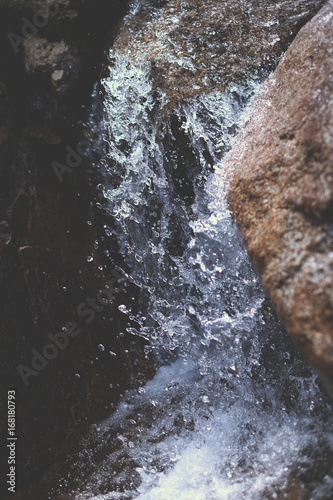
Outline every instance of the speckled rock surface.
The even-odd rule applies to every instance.
[[[249,121],[226,160],[225,165],[230,181],[229,202],[242,230],[249,253],[290,334],[307,359],[324,377],[332,390],[333,384],[333,73],[333,2],[329,1],[316,17],[302,29],[274,72],[263,86],[259,94],[254,100]]]
[[[114,45],[114,51],[136,61],[147,62],[152,65],[152,76],[156,85],[166,93],[167,99],[165,110],[192,96],[217,90],[225,91],[232,84],[244,83],[250,75],[257,75],[260,79],[265,71],[275,68],[281,55],[298,31],[320,8],[326,2],[305,0],[274,2],[270,0],[261,1],[251,0],[244,3],[234,0],[228,2],[193,0],[172,0],[168,2],[151,2],[152,6],[145,2],[132,16],[128,16],[121,28]]]

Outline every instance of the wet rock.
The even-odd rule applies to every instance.
[[[274,72],[269,78],[252,104],[251,116],[244,130],[226,160],[225,165],[230,181],[229,202],[242,230],[249,253],[289,332],[306,359],[320,372],[333,389],[333,166],[333,82],[332,78],[333,56],[332,46],[333,36],[333,2],[329,1],[316,17],[302,29]]]
[[[259,80],[266,71],[275,67],[281,55],[303,24],[315,14],[324,3],[324,0],[317,2],[306,0],[274,2],[269,0],[261,1],[253,0],[247,1],[245,5],[237,0],[223,2],[212,0],[205,2],[198,0],[188,1],[172,0],[162,5],[155,2],[144,2],[134,16],[129,17],[122,26],[113,47],[114,51],[141,65],[151,65],[151,76],[156,86],[167,94],[163,109],[168,113],[179,103],[192,96],[217,90],[224,91],[232,85],[243,83],[251,76],[257,75]]]
[[[74,47],[67,44],[62,40],[59,42],[48,42],[48,40],[32,36],[24,40],[25,64],[26,71],[31,74],[37,73],[41,73],[46,75],[48,79],[59,94],[66,94],[73,88],[78,81],[80,66],[80,60],[78,50]]]

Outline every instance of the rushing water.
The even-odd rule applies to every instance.
[[[130,332],[150,339],[160,366],[154,379],[141,388],[127,392],[111,417],[94,428],[72,465],[73,476],[80,476],[74,493],[76,499],[95,499],[188,500],[292,498],[299,499],[329,499],[333,497],[333,429],[332,408],[316,377],[300,358],[278,320],[244,249],[241,238],[226,204],[226,185],[223,173],[223,157],[235,139],[235,133],[245,120],[248,101],[256,90],[257,83],[249,81],[242,86],[231,87],[225,92],[213,92],[194,97],[178,107],[173,117],[160,124],[161,110],[165,102],[164,92],[154,87],[148,60],[132,60],[113,51],[109,78],[103,81],[107,92],[105,125],[109,146],[109,167],[103,189],[111,211],[117,221],[119,242],[133,283],[140,289],[144,305],[135,317],[137,327]],[[123,304],[118,307],[133,320],[133,313],[129,305]],[[170,352],[167,363],[161,353]]]

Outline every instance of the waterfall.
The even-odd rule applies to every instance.
[[[113,49],[110,54],[110,76],[104,79],[106,120],[105,129],[109,150],[103,190],[109,209],[117,223],[120,248],[130,272],[129,277],[145,299],[132,333],[149,339],[159,361],[159,368],[154,379],[138,389],[126,392],[112,417],[95,427],[72,467],[78,472],[89,464],[91,475],[83,478],[75,491],[75,499],[205,500],[230,499],[304,498],[329,499],[333,494],[333,427],[332,408],[315,375],[305,364],[293,346],[277,317],[245,250],[241,237],[226,203],[227,187],[223,172],[223,157],[232,146],[236,133],[247,119],[247,105],[260,84],[254,77],[240,85],[229,86],[227,90],[202,93],[177,106],[172,115],[164,120],[163,111],[167,98],[154,80],[154,73],[147,59],[132,58]],[[133,319],[130,306],[122,304],[119,309]],[[163,351],[170,353],[168,360],[158,355]],[[88,458],[83,450],[95,449]],[[130,15],[136,12],[134,3]]]

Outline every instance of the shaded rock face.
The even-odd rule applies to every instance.
[[[152,76],[156,85],[166,93],[165,112],[191,96],[218,90],[224,91],[232,85],[244,83],[250,74],[255,75],[260,79],[266,71],[275,68],[279,58],[302,25],[315,14],[325,1],[300,0],[276,2],[251,0],[244,3],[237,0],[223,2],[212,0],[205,2],[198,0],[186,1],[172,0],[168,2],[145,2],[122,26],[113,47],[114,51],[138,62],[148,61],[152,66]]]
[[[49,43],[46,39],[30,36],[24,41],[25,61],[25,65],[27,72],[32,74],[39,71],[47,76],[58,93],[63,94],[69,92],[77,82],[80,69],[80,60],[77,48],[66,45],[64,41]]]
[[[69,9],[73,9],[73,5],[80,6],[87,4],[90,0],[81,0],[77,1],[69,0],[0,0],[0,7],[7,7],[12,9],[23,10],[25,11],[30,10],[36,12],[49,12],[52,10],[55,12],[68,11]]]
[[[68,5],[69,0],[62,0],[58,1],[50,0],[43,1],[37,0],[0,0],[0,7],[9,7],[9,8],[26,10],[28,9],[37,10],[42,10],[47,9],[52,5],[57,5],[61,4],[64,5]]]
[[[333,137],[333,80],[332,76],[333,58],[333,2],[329,1],[316,17],[302,29],[274,72],[268,79],[253,102],[250,119],[224,164],[230,180],[229,202],[242,230],[249,253],[261,276],[264,285],[273,299],[279,314],[297,345],[307,359],[324,377],[332,390],[333,386]]]
[[[100,70],[104,47],[120,14],[115,3],[99,2],[97,6],[106,8],[92,12],[91,2],[79,19],[72,18],[57,25],[55,19],[39,32],[39,36],[24,39],[16,54],[7,36],[9,32],[21,34],[23,13],[29,20],[32,12],[4,10],[0,12],[0,51],[2,64],[0,70],[0,320],[1,410],[0,435],[3,442],[7,436],[7,390],[16,390],[17,432],[20,442],[16,466],[18,491],[22,491],[22,498],[44,498],[46,493],[30,494],[25,490],[29,484],[36,484],[39,478],[63,454],[73,448],[89,427],[90,423],[108,415],[123,391],[152,373],[152,363],[146,372],[145,343],[126,333],[129,319],[118,310],[118,305],[126,302],[127,293],[135,294],[127,281],[121,283],[123,276],[113,273],[123,262],[118,250],[116,238],[111,232],[112,221],[95,203],[103,201],[95,186],[99,179],[95,164],[103,154],[98,127],[102,114],[96,99],[93,112],[91,106],[92,86]],[[75,93],[59,92],[51,80],[55,75],[55,83],[62,81],[54,71],[66,71],[48,51],[50,47],[66,55],[65,65],[73,47],[77,46],[82,66],[71,73],[75,79]],[[50,336],[56,336],[61,343],[48,349],[48,362],[41,361],[40,354],[51,341]],[[2,446],[0,470],[7,471],[7,450]],[[65,169],[59,179],[53,167],[55,161]],[[94,313],[87,315],[87,299],[93,305]],[[86,149],[77,154],[80,141],[86,141]],[[32,366],[35,353],[40,360]],[[87,122],[87,109],[91,114],[91,122]],[[38,42],[42,51],[35,50]],[[4,473],[1,481],[7,481]]]
[[[83,82],[88,87],[95,82],[104,54],[106,39],[110,40],[113,36],[113,28],[120,16],[125,12],[126,2],[104,0],[71,2],[66,0],[55,2],[0,2],[0,8],[3,8],[1,22],[1,37],[2,51],[6,51],[12,57],[14,66],[14,58],[19,59],[24,55],[26,71],[30,74],[35,73],[48,75],[48,79],[44,77],[44,84],[49,83],[50,90],[57,90],[59,94],[69,93],[74,94],[73,89],[77,90],[77,82]]]

